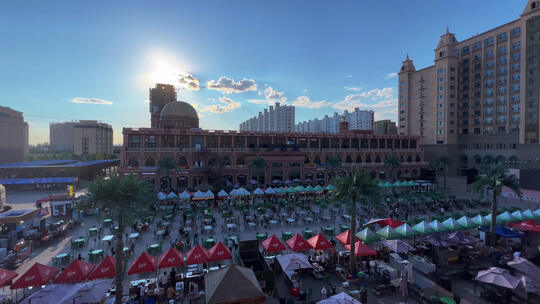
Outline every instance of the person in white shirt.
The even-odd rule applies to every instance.
[[[165,270],[163,274],[160,278],[161,285],[164,289],[167,285],[168,281],[167,273]]]

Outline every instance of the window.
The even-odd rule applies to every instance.
[[[438,104],[439,109],[440,108],[443,108],[443,104]]]
[[[499,106],[498,109],[498,113],[506,113],[506,106]]]
[[[493,98],[487,98],[486,101],[486,105],[492,105],[493,103]]]
[[[512,117],[512,121],[515,122],[519,122],[520,120],[520,116],[518,115],[513,115]]]
[[[493,108],[489,107],[490,108],[486,108],[485,111],[487,115],[489,115],[493,114]]]
[[[400,85],[405,85],[406,83],[406,81],[400,81]]]
[[[442,121],[438,121],[438,126],[443,126],[444,124],[444,122]]]
[[[283,163],[272,163],[271,167],[272,166],[274,168],[278,168],[283,167]]]
[[[519,81],[520,79],[520,74],[518,73],[516,73],[512,75],[512,81]]]
[[[501,56],[503,57],[499,57],[498,60],[498,64],[506,64],[507,62],[506,56]]]
[[[515,61],[519,61],[520,59],[520,53],[516,53],[512,55],[512,60]]]
[[[438,80],[439,84],[441,82],[444,82],[445,78],[444,77],[440,77]]]
[[[504,116],[499,116],[498,118],[498,122],[501,123],[505,123],[506,121],[506,117]]]
[[[512,87],[512,92],[519,92],[520,90],[520,85],[518,82],[517,84],[513,84]]]
[[[516,50],[520,49],[520,41],[516,41],[518,42],[514,42],[512,45],[512,49],[514,50]]]
[[[502,33],[497,36],[497,40],[498,42],[502,42],[507,40],[507,33],[505,32],[503,33]]]
[[[481,69],[481,64],[475,64],[474,66],[474,70],[477,71]]]
[[[486,39],[485,42],[485,46],[490,46],[494,45],[494,38],[492,37],[490,37]]]
[[[517,113],[519,113],[520,109],[520,108],[519,104],[516,104],[512,105],[512,112]]]
[[[443,86],[439,86],[438,90],[441,91],[445,90],[444,89],[444,87]]]
[[[469,53],[469,46],[465,46],[467,47],[463,47],[461,50],[462,55],[470,54]]]
[[[473,48],[474,46],[474,50],[478,50],[482,48],[482,43],[480,42],[475,42]]]
[[[491,117],[486,117],[485,119],[485,123],[488,124],[492,124],[493,122],[493,118]]]
[[[505,85],[506,83],[506,78],[504,75],[503,77],[499,77],[498,80],[498,84],[501,85]]]
[[[512,97],[512,101],[515,102],[519,102],[520,100],[520,95],[518,94],[514,94]]]
[[[506,87],[499,87],[497,90],[499,94],[505,94],[506,92]]]
[[[493,60],[489,60],[487,61],[486,62],[486,68],[490,68],[494,67],[494,62]]]
[[[512,36],[519,36],[521,32],[520,28],[518,26],[516,29],[515,27],[512,31]]]
[[[438,98],[440,100],[444,99],[444,95],[439,95]]]
[[[487,51],[486,52],[486,58],[492,58],[494,57],[494,53],[493,50],[489,50]]]
[[[500,96],[497,98],[498,102],[498,103],[503,104],[507,103],[506,102],[506,96]]]
[[[444,134],[444,130],[437,130],[437,134]]]
[[[506,46],[502,46],[498,48],[498,53],[499,55],[503,55],[507,53],[507,48]]]
[[[493,77],[494,75],[494,70],[487,70],[486,73],[486,77]]]
[[[494,82],[491,78],[490,80],[486,80],[486,87],[492,87],[494,84]]]
[[[507,69],[506,68],[505,66],[501,66],[503,67],[499,67],[497,70],[497,72],[500,76],[502,74],[506,74]]]
[[[405,107],[405,103],[400,103],[401,108],[402,107]]]
[[[519,71],[520,69],[520,63],[514,63],[512,66],[512,71]]]
[[[493,96],[493,89],[489,89],[485,90],[485,95],[488,96]]]
[[[494,133],[493,132],[493,128],[492,127],[488,127],[485,129],[485,133],[488,134]]]
[[[444,112],[439,112],[438,115],[438,117],[444,117]]]
[[[443,68],[439,69],[438,70],[438,74],[443,74],[445,71],[445,69]]]

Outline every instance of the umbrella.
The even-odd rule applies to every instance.
[[[403,222],[396,219],[389,218],[386,218],[382,219],[375,219],[371,220],[363,226],[368,226],[376,224],[379,224],[381,227],[390,226],[393,228],[396,228],[404,224]]]
[[[269,194],[276,194],[276,190],[271,187],[270,187],[264,191],[266,192],[264,193]]]
[[[362,304],[358,300],[352,297],[346,293],[344,292],[340,293],[323,300],[322,300],[316,303],[318,304]]]
[[[11,285],[10,289],[17,289],[29,287],[46,285],[59,271],[58,269],[38,263],[36,263],[22,275]]]
[[[283,187],[282,187],[280,187],[276,189],[276,193],[282,194],[287,192],[286,191]]]
[[[80,282],[86,280],[87,276],[91,273],[95,266],[96,265],[85,262],[81,260],[75,259],[65,269],[54,281],[55,284],[70,283]]]
[[[510,223],[509,226],[513,228],[517,228],[528,231],[540,232],[540,225],[537,225],[535,221],[533,220],[527,220],[525,221],[513,223]]]
[[[161,257],[158,263],[158,269],[167,268],[181,266],[184,264],[184,258],[182,253],[175,249],[175,248],[172,247],[164,253]]]
[[[147,273],[151,272],[155,272],[157,268],[157,258],[153,256],[146,252],[144,252],[133,262],[128,271],[128,275]]]
[[[370,229],[366,227],[361,231],[356,234],[356,238],[357,237],[363,241],[364,243],[368,244],[376,242],[380,240],[380,237],[374,232]]]
[[[171,191],[167,196],[167,199],[178,199],[178,195],[175,193]]]
[[[416,233],[411,226],[406,223],[405,223],[400,226],[396,228],[395,229],[396,232],[402,236],[407,238],[416,235]]]
[[[375,233],[378,234],[378,235],[387,240],[400,238],[399,237],[401,236],[390,226],[385,226],[387,227],[382,228]]]
[[[293,187],[292,186],[290,187],[285,191],[288,193],[295,193],[298,191]]]
[[[208,261],[208,255],[206,250],[201,246],[197,244],[187,253],[186,258],[185,264],[187,265],[202,264]]]
[[[413,226],[413,230],[417,231],[420,234],[427,234],[432,232],[432,228],[424,221],[421,221],[421,222]]]
[[[286,250],[286,248],[279,240],[274,234],[267,239],[262,242],[263,249],[267,252],[276,252]]]
[[[231,196],[241,196],[238,194],[238,190],[237,189],[233,189],[229,194]]]
[[[508,266],[509,266],[521,272],[522,273],[527,275],[539,282],[540,282],[540,267],[536,266],[535,264],[524,258],[520,257],[515,257],[514,260],[507,262]]]
[[[525,276],[521,276],[519,280],[519,284],[518,288],[522,288],[526,293],[534,293],[538,294],[538,292],[540,289],[540,283],[537,281],[528,276],[524,275]]]
[[[218,197],[229,197],[229,194],[223,189],[221,189],[218,193]]]
[[[471,221],[477,225],[478,226],[485,226],[489,225],[490,221],[486,220],[482,215],[478,214],[478,215],[472,218]]]
[[[306,192],[313,192],[314,190],[314,188],[310,185],[308,185],[305,189]]]
[[[298,186],[294,189],[298,192],[305,192],[305,188],[301,185]]]
[[[320,233],[319,233],[307,240],[312,249],[317,250],[324,250],[333,248],[332,244]]]
[[[304,254],[294,253],[293,254],[283,255],[279,255],[276,257],[283,270],[283,271],[287,272],[290,271],[294,271],[298,269],[309,269],[313,268]]]
[[[114,278],[116,273],[116,267],[115,269],[116,260],[109,256],[102,260],[102,261],[94,270],[88,277],[88,280],[93,280],[109,278]]]
[[[523,219],[534,219],[535,216],[534,216],[533,212],[529,209],[526,210],[521,213],[523,217]]]
[[[323,186],[317,185],[314,187],[314,191],[317,192],[323,192],[324,190],[325,189],[321,187]]]
[[[311,248],[310,244],[301,236],[297,233],[293,237],[286,241],[287,246],[292,250],[296,252],[301,251],[310,250]]]
[[[96,281],[80,283],[75,285],[76,287],[71,289],[73,290],[67,293],[61,300],[56,303],[60,304],[83,303],[100,303],[104,300],[106,292],[114,281],[110,279],[104,280]]]
[[[517,219],[511,215],[508,211],[506,211],[500,214],[496,217],[496,222],[499,223],[507,223],[516,221],[519,219]]]
[[[476,225],[471,219],[466,216],[463,216],[457,220],[457,223],[463,227],[464,228],[472,228],[476,226]]]
[[[189,199],[191,198],[191,194],[187,191],[183,191],[180,195],[180,197],[179,195],[180,199]]]
[[[451,217],[449,218],[443,222],[442,221],[442,225],[450,231],[454,231],[461,228],[461,225],[453,218]]]
[[[486,270],[479,271],[477,277],[474,279],[482,282],[492,284],[503,287],[514,289],[518,286],[520,280],[516,277],[512,276],[508,270],[496,267],[492,267]]]
[[[497,226],[495,230],[495,233],[500,236],[504,238],[519,238],[523,237],[523,233],[511,230],[506,228],[502,226]]]
[[[414,251],[417,249],[405,242],[400,240],[385,240],[380,243],[382,244],[386,247],[397,253],[406,253],[410,251]]]
[[[160,200],[164,200],[168,197],[167,196],[165,193],[161,192],[160,191],[157,195],[157,198]]]
[[[232,258],[231,252],[229,250],[222,242],[218,242],[218,243],[208,250],[208,253],[209,261],[214,261],[231,260]]]
[[[434,232],[441,232],[446,230],[446,228],[436,219],[429,223],[429,224],[431,228]]]
[[[260,188],[256,188],[253,192],[254,195],[263,195],[264,193]]]
[[[358,242],[355,242],[355,256],[357,257],[368,256],[372,256],[377,254],[375,250],[364,244],[360,241],[356,241]],[[351,248],[350,244],[346,244],[348,245],[345,245],[345,249],[350,250]]]
[[[350,229],[347,229],[347,230],[340,234],[336,236],[336,238],[340,243],[345,245],[346,244],[350,244],[350,233],[351,233]],[[360,240],[357,238],[355,238],[355,240]]]
[[[2,287],[7,286],[11,284],[13,279],[18,276],[18,273],[8,270],[1,268],[0,269],[0,287]]]

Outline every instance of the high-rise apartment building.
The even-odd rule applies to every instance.
[[[259,112],[258,116],[256,116],[243,122],[239,125],[239,131],[244,131],[276,132],[293,132],[295,127],[295,106],[290,106],[282,105],[276,102],[274,106],[269,106],[269,109],[265,109],[264,112]]]
[[[373,131],[374,134],[395,135],[397,134],[397,128],[396,123],[388,119],[384,119],[386,120],[379,120],[374,122],[374,126]]]
[[[113,130],[111,125],[93,120],[83,120],[79,121],[60,123],[50,123],[50,149],[56,151],[74,152],[76,155],[106,153],[111,154],[113,147]]]
[[[165,84],[158,84],[155,84],[155,87],[149,89],[149,109],[151,116],[151,128],[157,128],[159,124],[161,111],[163,107],[172,101],[177,101],[177,95],[175,89],[173,85]]]
[[[24,120],[22,112],[16,111],[8,107],[0,106],[0,163],[20,162],[24,160],[24,154],[28,147],[28,125]]]
[[[326,115],[321,119],[314,119],[298,123],[295,127],[295,132],[320,133],[339,133],[339,124],[344,121],[349,122],[349,130],[373,130],[374,118],[374,112],[369,110],[359,110],[359,108],[355,108],[354,112],[350,112],[346,110],[341,115],[336,112],[331,116]]]
[[[540,165],[539,159],[540,141],[539,107],[540,91],[540,1],[529,0],[520,18],[467,39],[460,41],[448,29],[440,38],[434,52],[434,65],[417,70],[409,56],[403,62],[399,73],[398,88],[398,106],[399,110],[398,129],[399,134],[421,136],[421,144],[425,147],[426,159],[433,161],[442,155],[454,156],[459,168],[456,173],[465,174],[469,168],[481,166],[483,156],[490,154],[496,156],[499,160],[521,165],[536,166]]]

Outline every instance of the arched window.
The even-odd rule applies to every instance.
[[[304,163],[307,164],[311,163],[310,162],[310,160],[308,156],[306,154],[305,156]]]
[[[127,165],[128,166],[133,167],[137,167],[139,166],[139,162],[137,158],[136,157],[132,157],[128,160]]]
[[[194,161],[194,167],[197,168],[202,168],[203,166],[203,161],[201,159],[197,158]]]
[[[210,159],[207,164],[208,167],[216,167],[218,164],[217,160],[214,158],[210,158]]]
[[[407,159],[407,163],[408,161],[409,163],[412,162],[412,156],[410,155],[408,155]]]
[[[376,163],[380,163],[381,161],[381,159],[379,155],[377,155],[375,161]]]
[[[346,163],[352,163],[352,160],[351,156],[347,156],[346,159]]]
[[[236,161],[236,165],[239,166],[245,166],[245,161],[243,157],[238,157]]]
[[[232,165],[231,164],[231,161],[229,157],[228,156],[224,156],[226,157],[223,157],[222,161],[222,165],[227,167],[228,166]]]
[[[178,166],[181,167],[187,167],[188,165],[187,159],[186,158],[182,156],[182,157],[179,158],[178,162]]]
[[[416,161],[417,162],[421,162],[420,154],[419,156],[417,153],[416,158],[415,162]]]
[[[362,163],[362,158],[359,154],[356,158],[356,163]]]
[[[366,158],[365,162],[367,163],[371,163],[371,158],[369,154]]]
[[[149,157],[148,157],[145,162],[145,166],[151,167],[156,165],[156,163],[154,159],[155,158]]]
[[[481,164],[482,160],[481,156],[479,155],[474,155],[473,159],[475,164]]]
[[[321,164],[321,160],[320,160],[319,156],[316,156],[313,162],[315,163],[313,164]]]

